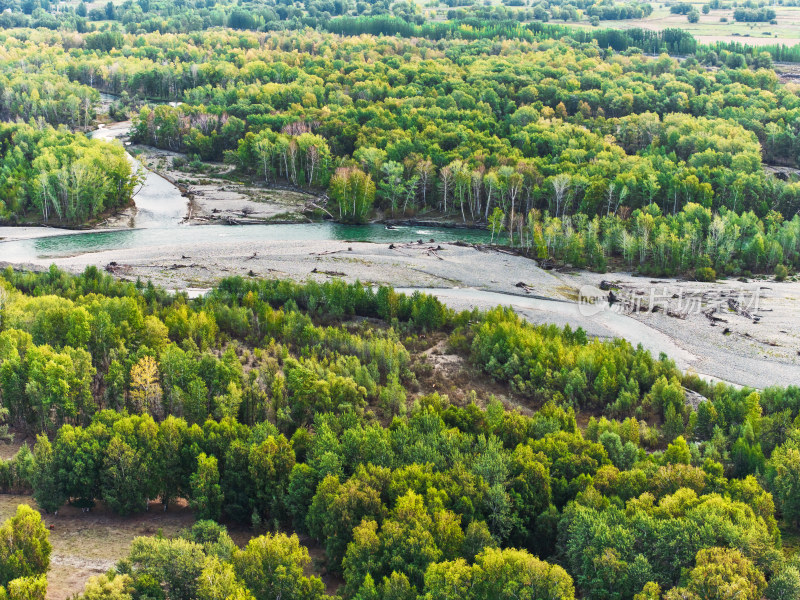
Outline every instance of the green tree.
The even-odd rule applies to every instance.
[[[132,600],[134,590],[131,577],[128,575],[108,574],[89,577],[81,597],[84,600]]]
[[[197,598],[198,578],[202,572],[206,558],[201,545],[180,538],[172,539],[149,537],[138,537],[133,540],[129,556],[117,567],[121,574],[132,576],[134,587],[140,588],[154,583],[156,587],[166,600],[193,600]]]
[[[223,562],[215,557],[208,560],[199,578],[197,600],[227,600],[232,597],[253,599],[254,598],[237,577],[233,567],[230,563]]]
[[[789,566],[778,571],[770,580],[764,595],[769,600],[788,600],[800,597],[800,570],[793,566]]]
[[[233,558],[233,563],[236,575],[246,586],[257,600],[271,600],[278,598],[289,600],[316,600],[324,596],[324,585],[318,577],[305,577],[303,573],[310,560],[307,549],[300,544],[296,534],[290,537],[283,534],[268,534],[250,540],[244,549],[236,551]]]
[[[500,600],[509,600],[517,598],[556,598],[560,600],[574,600],[575,592],[572,580],[564,569],[537,559],[524,550],[506,549],[489,549],[477,556],[474,565],[470,566],[461,558],[454,561],[432,564],[425,574],[425,600],[482,600],[488,598]]]
[[[46,435],[39,435],[34,450],[34,467],[32,479],[33,495],[38,505],[48,513],[55,512],[65,503],[67,499],[60,485],[58,474],[58,466],[54,460],[52,445]]]
[[[197,458],[197,469],[191,477],[190,485],[191,489],[190,505],[200,519],[220,520],[223,502],[217,458],[201,453]]]
[[[154,456],[142,456],[141,451],[132,447],[118,436],[114,436],[108,443],[102,474],[102,496],[104,501],[112,510],[121,515],[126,515],[145,509],[149,498],[148,490],[152,487],[148,464],[158,458]]]
[[[800,520],[800,453],[791,441],[787,443],[775,449],[769,463],[768,477],[772,491],[779,509],[784,518],[789,522],[796,523]]]
[[[505,228],[505,214],[499,207],[495,207],[488,219],[488,227],[491,232],[491,241],[493,244],[494,236],[500,234]]]
[[[8,600],[45,600],[47,591],[48,583],[45,575],[22,577],[10,581],[7,586],[7,596]]]
[[[689,573],[688,589],[702,598],[710,600],[759,600],[766,586],[766,582],[762,572],[737,550],[716,547],[700,550],[697,555],[695,568]]]
[[[349,167],[338,169],[331,179],[329,191],[330,198],[338,209],[340,219],[346,221],[363,222],[371,210],[375,196],[375,186],[371,176],[356,168]]]
[[[0,528],[0,585],[6,586],[13,580],[20,578],[35,577],[46,573],[50,563],[51,545],[49,539],[49,533],[41,519],[40,514],[26,505],[19,505],[14,516],[4,522]]]

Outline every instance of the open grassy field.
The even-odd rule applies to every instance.
[[[768,22],[758,23],[736,23],[733,18],[733,9],[712,9],[706,16],[700,11],[705,2],[691,2],[700,14],[699,23],[689,23],[686,15],[669,13],[669,4],[652,3],[653,13],[644,19],[632,20],[600,21],[600,27],[621,29],[638,28],[661,30],[668,28],[678,28],[693,34],[700,43],[712,43],[718,41],[737,41],[753,45],[781,43],[788,45],[800,44],[800,7],[791,7],[775,6],[777,26]],[[587,20],[566,23],[578,27],[591,28]],[[727,18],[727,22],[722,22],[721,18]]]

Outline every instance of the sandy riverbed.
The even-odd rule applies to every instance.
[[[278,219],[303,222],[307,220],[302,214],[302,210],[317,199],[312,195],[290,190],[274,189],[241,183],[222,178],[233,169],[225,164],[205,163],[209,171],[195,173],[174,167],[176,159],[185,160],[185,155],[143,146],[131,146],[130,149],[145,166],[180,187],[191,200],[186,222],[195,223],[206,223],[215,221],[258,222]]]
[[[625,298],[638,297],[650,310],[633,312],[622,307],[618,309],[644,324],[668,336],[678,344],[694,353],[697,358],[689,365],[691,370],[741,384],[756,387],[771,385],[800,385],[800,281],[751,280],[744,282],[733,279],[710,283],[703,283],[670,279],[649,279],[618,273],[606,275],[582,273],[571,278],[578,287],[589,284],[597,287],[604,278],[620,287],[618,294]],[[658,304],[657,313],[651,310]]]
[[[150,170],[149,179],[162,179],[164,184],[180,188],[186,200],[186,205],[182,217],[185,223],[197,224],[234,221],[239,223],[268,222],[275,220],[306,221],[302,211],[318,200],[313,195],[290,190],[268,188],[229,180],[223,177],[232,171],[232,167],[219,163],[204,163],[207,172],[193,172],[185,166],[186,155],[146,146],[130,145],[127,137],[132,123],[125,121],[101,127],[93,133],[93,137],[109,141],[116,140],[126,145],[126,149],[135,157],[132,162],[135,167],[141,166]],[[125,227],[136,223],[130,219],[136,216],[136,210],[107,222],[106,227]],[[185,165],[177,169],[176,161],[182,161]]]

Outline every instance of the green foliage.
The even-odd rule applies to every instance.
[[[338,169],[331,179],[329,194],[339,213],[339,218],[345,221],[364,222],[372,207],[375,196],[375,186],[370,175],[356,168]]]
[[[219,481],[218,460],[213,456],[208,457],[204,452],[197,457],[197,470],[191,477],[192,507],[201,519],[219,519],[222,513],[223,497]]]
[[[667,360],[656,361],[640,347],[635,349],[620,339],[609,345],[604,345],[595,340],[589,341],[581,328],[574,332],[568,327],[562,331],[554,326],[533,326],[525,322],[510,310],[498,308],[488,312],[483,320],[473,327],[472,358],[487,374],[498,380],[509,382],[516,391],[534,399],[545,401],[551,399],[561,402],[568,399],[578,407],[605,406],[622,391],[635,391],[634,401],[624,411],[631,412],[662,373],[667,376],[677,376],[677,371],[672,363]],[[616,357],[612,365],[610,355]]]
[[[703,282],[712,282],[716,280],[716,272],[710,267],[702,267],[695,270],[695,280]]]
[[[300,545],[297,536],[273,535],[268,534],[251,540],[243,550],[236,551],[233,558],[233,564],[236,575],[252,593],[255,600],[269,600],[273,598],[284,598],[288,600],[315,600],[324,596],[324,585],[318,577],[304,577],[303,570],[310,561],[308,551]]]
[[[509,599],[516,598],[554,598],[569,600],[575,598],[575,592],[571,578],[561,567],[549,564],[538,559],[524,551],[509,549],[504,550],[490,549],[477,556],[473,565],[469,565],[462,559],[434,564],[429,567],[425,576],[425,600],[439,599],[446,600],[477,600],[485,598]]]
[[[797,597],[800,593],[800,572],[795,566],[789,566],[781,570],[772,576],[765,592],[765,597],[769,600],[786,600]]]
[[[109,574],[101,575],[90,577],[81,596],[82,600],[132,600],[132,594],[134,590],[131,577],[127,575]]]
[[[10,600],[45,600],[47,591],[47,580],[44,574],[38,576],[22,577],[10,581],[5,589],[1,588],[3,590],[4,596]]]
[[[786,520],[796,524],[800,519],[800,452],[794,442],[788,442],[783,446],[776,448],[771,457],[768,475],[771,482],[771,488],[780,512]]]
[[[51,545],[49,539],[49,532],[42,521],[39,513],[25,505],[19,505],[14,516],[3,523],[0,527],[0,586],[9,586],[17,579],[19,588],[9,587],[9,592],[21,598],[25,596],[18,591],[29,584],[37,586],[35,578],[46,573],[50,564]],[[32,593],[30,597],[35,597],[39,594]],[[25,583],[19,578],[26,578]]]
[[[766,586],[764,575],[736,549],[710,548],[699,551],[696,558],[696,567],[689,573],[688,589],[702,598],[707,598],[711,600],[726,600],[740,599],[759,600]]]
[[[203,569],[205,558],[202,546],[193,542],[178,538],[172,540],[160,538],[140,537],[133,540],[129,556],[118,565],[118,570],[121,574],[131,576],[138,597],[147,589],[157,589],[166,600],[188,600],[197,598],[198,578]]]
[[[775,266],[774,273],[776,281],[784,281],[788,275],[788,270],[783,264],[779,264]]]
[[[23,123],[9,124],[0,125],[0,146],[4,148],[2,186],[6,191],[0,199],[0,219],[18,222],[34,216],[44,222],[81,223],[91,220],[107,210],[119,209],[130,203],[137,179],[121,147],[50,127],[36,128]],[[14,146],[16,151],[7,151]]]
[[[355,598],[476,597],[572,597],[599,598],[704,597],[714,593],[784,597],[794,589],[796,569],[781,559],[777,515],[791,527],[799,461],[794,421],[800,414],[798,389],[740,390],[681,375],[670,361],[624,343],[589,340],[583,331],[528,325],[506,310],[453,314],[433,298],[339,282],[299,284],[230,278],[205,298],[192,301],[110,284],[90,271],[73,279],[54,270],[37,276],[8,272],[10,326],[0,333],[0,371],[12,418],[32,428],[53,427],[55,434],[0,465],[2,490],[31,488],[40,506],[54,512],[66,501],[86,508],[101,499],[115,513],[133,514],[158,497],[166,505],[185,497],[200,518],[226,519],[260,529],[293,526],[314,538],[324,550],[325,569],[343,575],[343,594]],[[87,596],[123,598],[321,598],[325,586],[306,572],[311,558],[295,537],[269,533],[240,550],[219,523],[204,519],[175,539],[141,538],[115,573],[89,584]],[[89,340],[85,362],[103,381],[119,369],[119,395],[127,401],[138,364],[160,387],[140,415],[111,410],[125,405],[101,387],[54,397],[48,420],[29,410],[29,376],[22,367],[32,354],[54,360],[75,339]],[[471,394],[463,406],[417,389],[411,352],[419,352],[421,336],[453,334],[453,348],[522,397],[541,403],[533,415],[505,409],[500,402]],[[43,589],[35,572],[8,573],[35,596]],[[606,412],[579,430],[575,408]],[[696,413],[686,404],[684,386],[705,396]],[[350,315],[382,320],[343,327],[338,323]],[[374,411],[391,413],[390,422],[379,422]],[[195,400],[187,405],[185,393],[195,387]]]

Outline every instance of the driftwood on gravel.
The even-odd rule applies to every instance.
[[[514,286],[521,289],[527,293],[528,294],[535,292],[535,288],[532,286],[523,282],[519,282]]]
[[[669,309],[666,312],[667,316],[668,316],[682,320],[684,320],[687,318],[688,314],[687,312],[680,312]]]
[[[129,273],[132,267],[126,264],[120,265],[116,261],[112,261],[105,266],[105,270],[109,273],[113,275],[120,275]]]
[[[315,267],[310,273],[317,274],[321,274],[333,277],[342,277],[346,276],[346,273],[338,271],[319,270]]]
[[[730,297],[727,301],[728,307],[739,315],[754,321],[755,322],[759,321],[761,317],[754,315],[749,311],[743,307],[741,305],[738,301],[731,298]]]
[[[450,242],[453,245],[459,247],[468,247],[473,248],[479,251],[486,252],[492,251],[515,256],[521,255],[520,252],[498,246],[491,244],[471,243],[460,241]]]
[[[445,260],[437,253],[445,249],[440,245],[435,246],[423,246],[424,243],[421,239],[416,242],[411,242],[400,244],[395,244],[393,243],[389,245],[389,249],[394,250],[405,249],[420,250],[424,251],[427,255],[432,256],[440,260]]]
[[[728,321],[714,315],[716,309],[713,306],[712,308],[702,311],[702,314],[708,318],[713,324],[718,323],[716,322],[728,323]]]

